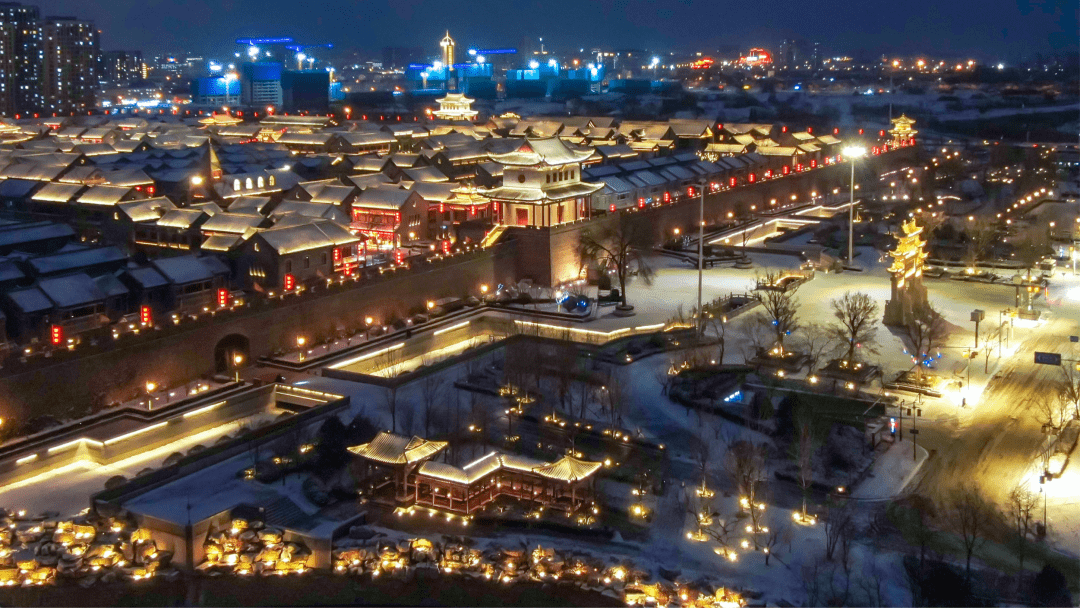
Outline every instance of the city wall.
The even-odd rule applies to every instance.
[[[615,220],[615,214],[553,228],[517,228],[509,230],[500,243],[491,248],[432,263],[367,284],[335,290],[317,290],[279,302],[194,322],[190,329],[178,328],[126,338],[115,344],[81,347],[72,353],[61,352],[51,359],[8,363],[0,372],[0,415],[7,424],[17,424],[44,414],[64,419],[84,405],[118,403],[134,398],[149,380],[161,387],[175,386],[200,376],[222,370],[224,348],[243,350],[249,361],[294,346],[298,334],[313,340],[330,336],[338,329],[358,328],[366,315],[383,323],[433,299],[477,294],[480,284],[494,285],[529,278],[541,285],[553,285],[579,277],[580,265],[576,251],[580,232]],[[847,165],[835,165],[802,174],[755,184],[705,197],[705,222],[716,224],[726,219],[727,213],[756,206],[758,210],[769,208],[771,199],[777,199],[777,206],[795,194],[799,202],[808,202],[810,192],[829,193],[846,187],[850,169]],[[656,241],[671,236],[675,228],[691,229],[698,220],[699,200],[691,197],[672,204],[630,213],[631,219],[647,227]],[[863,161],[865,174],[877,173],[884,166],[907,162],[915,149],[906,149]]]
[[[223,346],[244,350],[249,361],[295,345],[296,336],[302,335],[311,340],[331,333],[331,328],[357,328],[368,315],[380,322],[405,314],[428,300],[479,293],[479,285],[508,281],[514,275],[512,242],[486,250],[463,255],[460,260],[448,259],[430,268],[419,268],[367,285],[363,284],[338,291],[316,291],[269,305],[212,317],[194,323],[188,331],[176,329],[130,337],[87,353],[62,353],[49,360],[38,360],[29,365],[6,366],[0,379],[0,415],[9,425],[42,415],[67,417],[78,404],[123,402],[136,396],[148,380],[165,388],[220,370]]]

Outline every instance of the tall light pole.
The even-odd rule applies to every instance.
[[[703,332],[704,327],[703,322],[703,304],[702,300],[703,290],[703,249],[704,227],[704,207],[705,193],[708,183],[703,182],[698,185],[700,189],[699,208],[699,236],[698,259],[698,288],[697,297],[698,325],[697,330],[699,334]]]
[[[843,153],[851,166],[851,178],[850,189],[849,212],[848,243],[848,257],[847,261],[849,265],[853,265],[853,234],[854,212],[854,204],[855,176],[854,172],[855,164],[855,159],[863,156],[866,152],[865,148],[860,146],[850,146],[843,149]]]

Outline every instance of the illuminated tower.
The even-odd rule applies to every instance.
[[[447,67],[447,69],[451,69],[454,63],[455,42],[449,35],[448,30],[446,35],[440,42],[443,65]]]
[[[893,139],[892,145],[898,147],[914,144],[914,136],[919,132],[912,127],[916,121],[902,114],[900,117],[891,119],[892,127],[889,132]]]

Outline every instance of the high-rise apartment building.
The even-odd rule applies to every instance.
[[[101,61],[99,77],[103,80],[112,84],[122,84],[141,79],[147,77],[147,66],[143,59],[140,51],[130,51],[116,50],[101,53]]]
[[[14,2],[0,2],[0,49],[4,53],[0,58],[0,86],[4,87],[0,95],[0,113],[9,116],[38,112],[43,109],[42,71],[43,67],[42,27],[39,8]]]
[[[93,106],[93,95],[98,83],[97,69],[99,46],[98,34],[92,22],[71,17],[47,17],[43,25],[45,111],[61,114],[85,111]]]
[[[282,73],[283,67],[280,62],[250,62],[240,65],[241,79],[242,103],[259,107],[267,106],[281,107],[283,102],[282,81]]]

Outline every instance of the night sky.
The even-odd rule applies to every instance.
[[[230,53],[233,39],[239,36],[290,36],[303,41],[330,41],[340,47],[376,50],[387,45],[431,47],[434,54],[438,40],[448,27],[461,47],[520,46],[524,37],[543,37],[561,49],[596,44],[619,47],[686,50],[714,48],[719,45],[776,47],[781,39],[791,35],[823,41],[830,53],[859,51],[939,54],[993,60],[1026,57],[1034,53],[1077,48],[1079,7],[1076,0],[834,0],[825,2],[782,0],[727,2],[693,0],[73,0],[23,0],[41,5],[44,14],[68,14],[95,20],[103,35],[103,49],[142,49],[144,53],[175,52]]]

